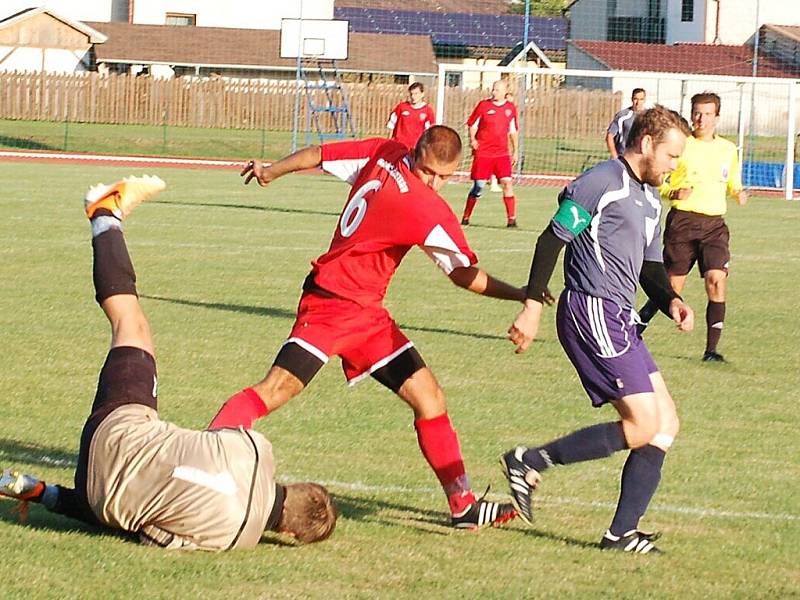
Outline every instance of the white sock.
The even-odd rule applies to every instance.
[[[99,216],[92,219],[90,222],[92,230],[92,237],[96,237],[110,229],[117,229],[122,230],[122,223],[118,218],[111,216]]]

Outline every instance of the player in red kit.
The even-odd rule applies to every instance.
[[[370,376],[390,389],[412,408],[419,446],[447,496],[454,528],[473,528],[505,522],[516,516],[512,505],[475,498],[468,481],[457,436],[448,416],[444,393],[419,353],[393,320],[383,303],[391,278],[408,250],[418,245],[458,286],[482,295],[521,302],[523,291],[496,279],[473,265],[477,262],[450,207],[437,193],[460,165],[461,141],[455,130],[437,125],[423,133],[412,154],[399,142],[379,138],[309,147],[268,166],[251,160],[242,172],[246,184],[254,179],[263,187],[284,174],[319,166],[349,183],[352,187],[327,252],[312,262],[312,269],[304,284],[296,321],[265,379],[228,400],[216,419],[224,422],[226,413],[253,411],[261,415],[276,409],[301,392],[330,357],[339,355],[347,381],[352,384]]]
[[[473,155],[471,174],[473,185],[468,195],[461,223],[468,226],[474,209],[488,180],[494,175],[501,185],[507,216],[507,227],[517,227],[516,214],[516,203],[513,188],[512,168],[518,159],[517,111],[513,103],[507,100],[507,83],[503,80],[498,80],[493,85],[491,98],[480,101],[475,108],[467,121]],[[512,148],[509,153],[509,140]]]
[[[405,145],[409,150],[413,150],[420,136],[435,123],[435,116],[433,110],[424,100],[424,88],[421,83],[415,82],[408,87],[409,100],[399,103],[392,111],[386,126],[391,132],[389,137]]]

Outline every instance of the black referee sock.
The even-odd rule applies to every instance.
[[[573,432],[563,437],[536,448],[529,448],[523,455],[523,462],[541,472],[552,466],[563,465],[606,457],[617,451],[627,448],[621,422],[608,422],[587,427]]]
[[[661,471],[666,453],[661,449],[652,445],[647,445],[630,452],[623,469],[621,479],[621,489],[616,512],[609,530],[614,536],[622,536],[626,533],[637,528],[639,521],[644,514],[660,481]]]
[[[715,352],[720,339],[724,323],[726,308],[725,302],[719,302],[709,301],[706,310],[707,337],[706,348],[706,352]]]
[[[125,294],[137,295],[135,271],[131,262],[122,231],[119,227],[112,226],[92,238],[93,254],[93,278],[96,295],[96,301],[100,304],[107,298],[114,295]],[[101,216],[100,219],[117,219],[113,217]],[[93,229],[98,218],[92,219]]]

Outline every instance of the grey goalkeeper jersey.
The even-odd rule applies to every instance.
[[[216,550],[255,547],[261,538],[275,502],[276,488],[271,444],[260,434],[252,430],[226,429],[211,431],[188,430],[160,420],[156,411],[142,405],[130,404],[114,410],[97,429],[90,444],[87,483],[87,493],[90,506],[100,521],[112,527],[138,533],[142,542],[169,548]]]
[[[613,135],[616,150],[619,157],[623,154],[626,148],[627,138],[634,120],[636,114],[632,107],[628,107],[616,113],[613,118],[607,129],[607,133]]]
[[[662,262],[660,215],[662,208],[659,194],[655,188],[638,180],[623,160],[614,159],[600,163],[581,175],[567,186],[559,196],[559,208],[551,223],[554,234],[567,244],[564,262],[565,287],[593,296],[608,299],[625,309],[633,309],[642,264],[644,260]]]

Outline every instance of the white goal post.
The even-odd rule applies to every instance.
[[[519,114],[521,160],[518,168],[521,179],[558,174],[575,176],[582,170],[605,157],[605,128],[615,112],[629,105],[632,88],[642,87],[647,91],[647,105],[662,104],[679,112],[689,120],[691,95],[704,91],[712,91],[720,95],[722,102],[718,132],[738,145],[745,187],[783,190],[785,199],[792,199],[794,189],[800,186],[795,156],[800,108],[800,81],[791,78],[741,77],[638,71],[610,71],[476,65],[439,63],[436,109],[437,121],[463,131],[465,122],[476,100],[487,96],[493,82],[506,77]]]

